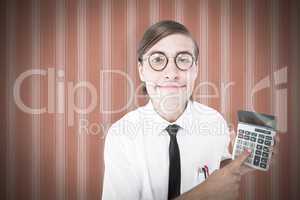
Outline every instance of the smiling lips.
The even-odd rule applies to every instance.
[[[172,84],[166,84],[164,85],[156,85],[160,88],[167,89],[175,89],[184,88],[185,86],[186,85]]]

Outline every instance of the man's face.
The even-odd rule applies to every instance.
[[[195,81],[197,76],[198,70],[197,62],[195,64],[194,45],[193,40],[189,37],[182,34],[173,34],[164,38],[159,41],[150,49],[146,53],[143,57],[143,62],[142,66],[139,62],[139,73],[141,80],[145,82],[147,91],[149,96],[153,101],[163,103],[168,102],[172,103],[181,102],[186,102],[190,97],[193,91]],[[156,71],[152,69],[148,61],[148,57],[154,52],[163,52],[168,58],[168,62],[165,68],[161,71]],[[174,59],[178,52],[188,52],[192,54],[194,58],[194,61],[191,67],[185,71],[179,69],[174,62]]]

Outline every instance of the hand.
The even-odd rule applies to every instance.
[[[214,172],[208,177],[208,179],[196,187],[197,188],[199,193],[199,197],[204,197],[199,199],[229,200],[238,198],[241,177],[243,173],[243,169],[244,165],[243,164],[247,158],[250,154],[250,152],[246,151],[245,151],[236,159],[221,169]]]
[[[274,163],[278,154],[279,150],[279,146],[280,140],[279,134],[276,134],[274,138],[274,144],[270,149],[271,153],[272,151],[272,156],[269,164],[270,166],[271,167]],[[234,144],[236,136],[236,131],[235,133],[234,129],[231,129],[230,134],[230,146],[229,148],[231,152],[233,149]],[[244,175],[250,172],[256,171],[255,170],[255,169],[246,165],[242,165],[241,168],[241,175]]]
[[[233,151],[233,149],[236,137],[236,133],[233,128],[231,129],[230,130],[230,142],[229,147],[228,147],[230,152],[232,153]],[[256,169],[253,168],[243,164],[244,165],[241,165],[240,171],[241,175],[243,175],[247,174],[256,170]]]

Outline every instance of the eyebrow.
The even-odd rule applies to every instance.
[[[144,56],[149,56],[154,53],[157,52],[162,52],[166,55],[168,56],[166,52],[158,50],[153,50],[149,52]],[[190,52],[189,50],[179,50],[181,51],[177,51],[175,52],[175,56],[180,53],[188,52],[189,53],[193,55],[194,57],[194,52]]]

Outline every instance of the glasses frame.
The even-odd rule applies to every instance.
[[[192,53],[191,53],[187,51],[183,51],[179,52],[174,56],[176,57],[170,57],[166,56],[166,54],[164,52],[160,51],[155,51],[153,52],[145,58],[142,60],[148,60],[148,63],[153,70],[156,71],[162,71],[167,67],[169,60],[169,58],[173,58],[173,61],[178,69],[182,71],[186,71],[190,69],[193,65],[195,61],[195,58]],[[150,63],[150,58],[153,54],[157,54],[155,53],[159,53],[165,56],[167,60],[166,64],[161,68],[163,69],[159,69],[159,70],[152,67],[152,65]],[[184,53],[188,54],[192,57],[192,61],[191,66],[187,69],[183,69],[178,66],[176,61],[177,57],[181,54],[183,54]]]

